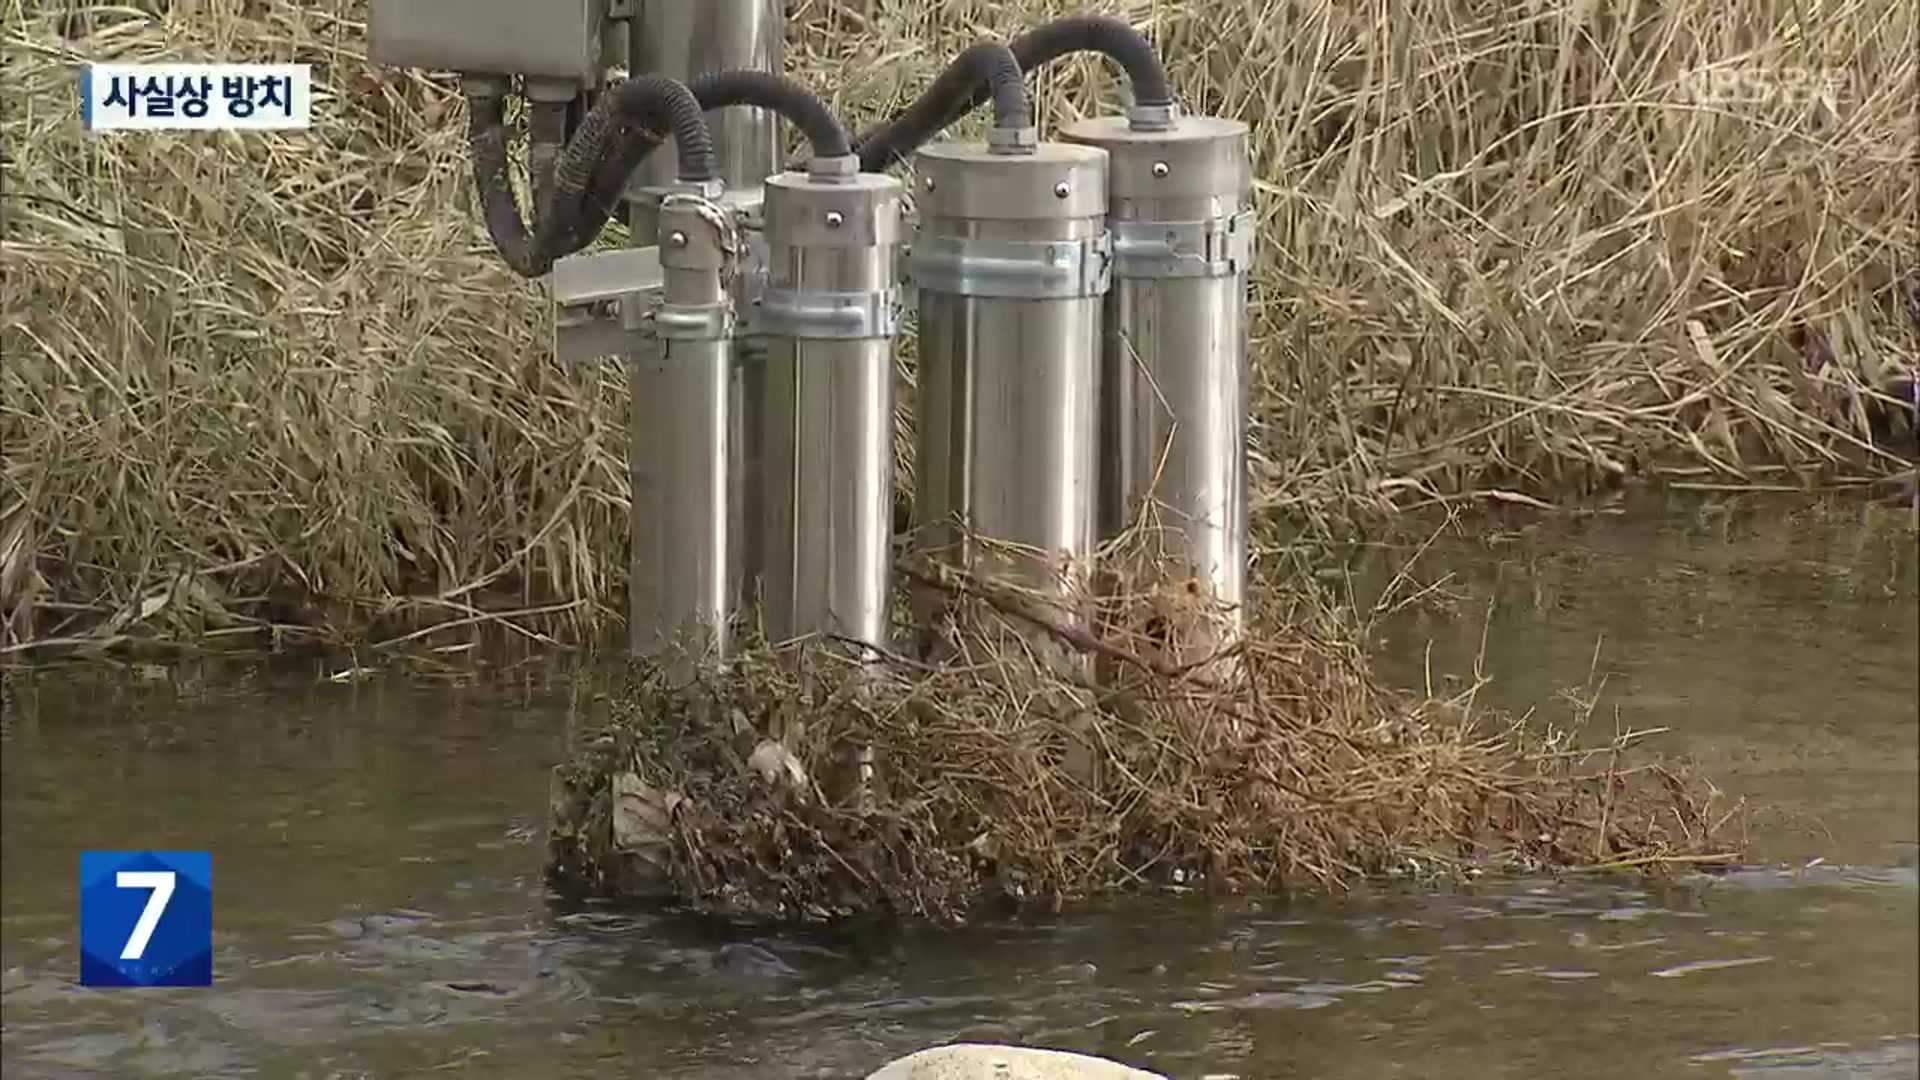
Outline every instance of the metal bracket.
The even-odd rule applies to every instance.
[[[1129,220],[1112,221],[1114,276],[1125,279],[1224,278],[1246,272],[1251,265],[1256,229],[1251,209],[1226,217],[1200,221],[1164,222]]]
[[[733,308],[747,309],[764,289],[766,253],[762,231],[764,194],[759,186],[737,192],[728,190],[709,202],[712,214],[724,214],[735,230],[737,252],[732,270],[734,305],[706,306],[664,304],[665,273],[657,246],[614,248],[557,259],[548,282],[555,309],[554,348],[555,358],[567,368],[607,358],[621,358],[666,339],[705,340],[733,335],[739,330]]]
[[[662,304],[651,312],[650,323],[653,336],[663,340],[705,341],[726,339],[734,336],[735,321],[731,303],[706,305]]]
[[[912,250],[919,233],[919,220],[912,203],[911,190],[909,186],[902,212],[903,241],[895,247],[894,279],[900,285],[897,312],[902,319],[917,318],[918,308],[918,288],[913,285],[911,274]]]
[[[623,357],[645,344],[648,322],[665,286],[657,247],[613,249],[565,257],[555,262],[550,278],[550,292],[555,305],[554,348],[556,359],[566,367],[610,357]]]
[[[890,291],[814,292],[768,288],[762,293],[759,304],[753,306],[750,333],[805,339],[868,339],[893,337],[899,322],[899,293]]]
[[[1099,296],[1107,292],[1111,282],[1111,238],[1104,230],[1098,237],[1079,240],[1029,241],[968,239],[920,235],[912,242],[907,273],[914,288],[965,296],[1020,298],[1058,298]]]

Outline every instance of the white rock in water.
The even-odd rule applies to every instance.
[[[957,1044],[926,1049],[891,1062],[868,1076],[866,1080],[1168,1080],[1164,1076],[1139,1070],[1106,1059],[1047,1049],[989,1044]]]

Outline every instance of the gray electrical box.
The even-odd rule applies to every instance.
[[[374,64],[481,75],[520,75],[571,80],[588,86],[599,81],[599,33],[608,0],[372,0],[369,24],[369,58]]]

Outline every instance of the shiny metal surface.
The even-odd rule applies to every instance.
[[[1229,643],[1242,630],[1248,568],[1246,437],[1247,386],[1245,277],[1151,280],[1118,278],[1108,302],[1103,357],[1101,519],[1102,539],[1116,537],[1132,526],[1152,532],[1144,541],[1168,560],[1167,570],[1181,579],[1196,582],[1225,609],[1206,621],[1222,633],[1186,643],[1187,650],[1211,651]]]
[[[737,419],[732,305],[722,273],[736,257],[738,241],[727,215],[705,200],[670,198],[660,209],[663,304],[653,315],[659,341],[630,359],[632,514],[631,636],[634,653],[664,662],[679,675],[691,674],[694,665],[726,655],[739,589],[735,534]]]
[[[1031,549],[1012,563],[1033,587],[1070,587],[1069,577],[1083,583],[1097,536],[1095,510],[1100,299],[1042,300],[979,298],[921,294],[919,322],[920,335],[916,515],[929,529],[928,550],[956,551],[962,526],[992,540]]]
[[[916,544],[924,552],[1017,578],[1059,601],[1067,618],[1083,616],[1096,540],[1096,495],[1101,297],[1089,286],[1086,295],[976,295],[980,292],[1019,292],[982,285],[963,292],[920,287],[916,467]],[[1030,155],[995,155],[979,144],[935,143],[917,155],[915,167],[920,224],[917,240],[981,241],[1004,252],[1007,243],[1089,240],[1104,233],[1106,154],[1093,148],[1042,144]],[[950,274],[944,256],[938,280],[966,285],[1008,275]],[[917,615],[936,621],[944,599],[924,594],[916,600]]]
[[[785,15],[781,0],[637,0],[627,48],[631,72],[661,73],[686,82],[700,74],[744,68],[780,72],[783,64]],[[734,580],[741,589],[735,605],[749,604],[750,568],[760,562],[754,525],[760,480],[760,435],[764,430],[766,358],[758,340],[743,337],[734,348],[735,441],[729,479],[735,516],[731,529]],[[728,202],[749,226],[759,215],[760,183],[782,166],[779,118],[759,108],[737,107],[711,111],[706,116]],[[647,157],[628,181],[630,221],[636,244],[652,242],[658,198],[677,181],[677,153],[669,140]],[[735,283],[735,304],[743,311],[759,286],[757,261],[750,259]]]
[[[1147,257],[1135,256],[1133,246],[1117,241],[1114,283],[1106,302],[1103,363],[1100,523],[1103,540],[1135,528],[1147,530],[1144,550],[1165,559],[1154,570],[1198,587],[1214,609],[1180,624],[1179,640],[1167,642],[1179,663],[1197,660],[1230,644],[1243,632],[1249,560],[1246,422],[1248,404],[1247,279],[1251,224],[1244,213],[1249,193],[1246,127],[1238,121],[1185,116],[1170,131],[1134,131],[1120,117],[1082,121],[1062,128],[1062,140],[1103,147],[1111,156],[1109,226],[1120,236],[1168,238]]]
[[[637,360],[633,369],[634,525],[633,632],[636,651],[664,648],[664,627],[698,622],[706,654],[724,655],[731,621],[746,599],[747,569],[755,556],[750,545],[751,508],[757,495],[757,438],[765,405],[764,362],[756,343],[740,339],[722,345],[677,343],[666,351],[685,360],[685,370],[663,357]],[[784,9],[779,0],[638,0],[626,51],[631,72],[663,73],[684,81],[708,72],[740,68],[780,71],[783,57]],[[761,109],[731,108],[708,113],[707,119],[730,202],[758,201],[752,190],[780,166],[778,119]],[[635,244],[648,245],[663,229],[657,199],[677,178],[677,155],[669,142],[648,157],[630,180],[630,222]],[[736,280],[736,303],[756,284],[745,273]],[[643,510],[668,517],[643,523]],[[642,493],[642,483],[657,480],[663,485]]]
[[[763,417],[766,406],[764,343],[755,335],[742,334],[735,338],[733,362],[734,370],[735,440],[732,470],[734,580],[741,592],[735,598],[736,610],[746,611],[754,601],[750,568],[759,565],[757,514]],[[757,183],[751,188],[726,188],[721,200],[732,212],[739,227],[743,257],[734,274],[730,291],[736,313],[748,312],[764,288],[765,259],[763,190]],[[636,220],[648,217],[650,202],[633,203]]]
[[[632,525],[631,627],[634,653],[657,658],[679,649],[692,658],[723,655],[729,643],[727,629],[735,597],[731,544],[729,482],[733,452],[732,345],[727,341],[669,341],[630,360],[629,381],[635,406],[631,431]]]
[[[473,75],[526,76],[562,80],[571,85],[590,86],[600,82],[601,5],[593,0],[552,0],[533,4],[522,0],[381,0],[366,7],[369,60],[382,66],[415,67]]]
[[[638,0],[638,15],[632,20],[628,51],[631,72],[664,74],[685,82],[700,74],[743,68],[778,72],[783,69],[785,12],[781,0]],[[753,188],[783,166],[778,120],[770,111],[743,107],[712,111],[706,115],[720,167],[720,179],[731,189]],[[677,180],[677,154],[669,141],[647,157],[631,181],[632,187],[657,193]],[[650,216],[646,198],[635,203],[639,215]],[[640,223],[640,235],[651,235],[648,221]]]
[[[766,188],[767,294],[759,315],[765,353],[764,408],[759,412],[761,465],[754,520],[757,589],[762,632],[774,646],[827,637],[887,645],[892,538],[894,392],[892,350],[898,294],[896,253],[903,236],[901,183],[889,176],[865,174],[830,180],[786,172],[769,180]]]

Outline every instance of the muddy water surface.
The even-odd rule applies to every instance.
[[[546,773],[586,695],[567,679],[469,688],[385,677],[335,685],[319,669],[186,671],[164,680],[42,673],[6,714],[1,781],[5,1077],[857,1077],[896,1054],[955,1037],[1018,1040],[1107,1054],[1178,1077],[1920,1076],[1920,717],[1920,576],[1912,537],[1858,508],[1815,512],[1784,505],[1749,513],[1670,512],[1441,537],[1395,588],[1430,590],[1379,627],[1390,677],[1462,689],[1478,665],[1493,677],[1481,700],[1557,722],[1583,709],[1601,726],[1667,727],[1662,746],[1695,755],[1729,790],[1769,808],[1755,821],[1756,869],[1653,889],[1606,881],[1519,881],[1443,891],[1378,888],[1344,898],[1221,906],[1171,900],[1119,905],[1057,921],[967,931],[759,938],[780,963],[743,966],[718,953],[738,932],[556,904],[539,884]],[[216,985],[210,990],[91,992],[74,987],[76,852],[100,846],[212,849],[216,862]],[[1355,591],[1368,604],[1419,544],[1417,535],[1370,563]]]

